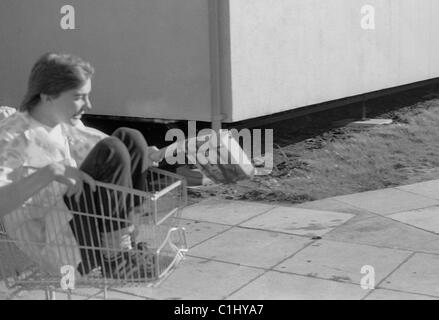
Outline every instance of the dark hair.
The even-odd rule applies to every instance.
[[[33,67],[29,78],[27,92],[20,106],[20,111],[29,111],[37,105],[40,101],[40,95],[43,94],[56,98],[62,93],[66,91],[78,88],[84,84],[94,73],[94,68],[87,62],[76,56],[70,54],[46,53],[37,61]]]

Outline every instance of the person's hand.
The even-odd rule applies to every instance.
[[[96,185],[94,179],[84,172],[76,168],[66,165],[61,162],[56,163],[51,163],[48,167],[55,181],[62,183],[68,187],[66,194],[69,197],[74,196],[77,202],[80,196],[84,189],[84,183],[88,184],[93,192],[96,190]]]

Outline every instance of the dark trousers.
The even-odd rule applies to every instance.
[[[120,219],[126,219],[130,210],[140,202],[139,198],[126,197],[123,193],[108,192],[108,189],[98,188],[95,192],[91,192],[89,185],[85,184],[79,202],[72,197],[63,198],[68,207],[73,213],[73,218],[70,224],[73,233],[80,247],[82,262],[78,269],[81,274],[86,274],[95,268],[103,265],[103,252],[95,248],[102,248],[100,236],[102,232],[111,232],[127,227],[128,223]],[[79,169],[89,175],[97,181],[114,184],[119,186],[141,190],[146,190],[146,181],[144,174],[150,163],[147,156],[147,144],[142,134],[137,130],[126,128],[119,128],[112,135],[99,142],[90,152]],[[88,213],[82,216],[81,213]]]

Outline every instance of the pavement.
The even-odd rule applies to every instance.
[[[190,249],[186,257],[170,275],[157,287],[131,287],[109,288],[108,299],[227,299],[257,300],[266,299],[327,299],[372,300],[439,299],[439,179],[416,184],[342,196],[290,206],[242,201],[231,201],[207,200],[184,208],[182,224],[186,227]],[[0,299],[44,299],[44,291],[29,291],[9,292],[0,283]],[[97,289],[81,288],[74,292],[73,299],[103,299],[103,292]],[[57,291],[57,299],[66,299],[65,293]]]

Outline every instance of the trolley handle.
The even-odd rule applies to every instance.
[[[182,228],[174,227],[169,230],[165,239],[161,245],[156,251],[158,255],[159,255],[162,249],[168,244],[175,250],[184,252],[188,251],[187,246],[187,239],[185,231],[185,228]],[[182,232],[183,236],[183,248],[178,248],[175,244],[170,241],[171,237],[172,234],[177,231],[181,231],[180,230],[184,232]]]
[[[176,251],[176,254],[173,260],[167,267],[167,268],[160,273],[159,266],[159,264],[156,264],[156,269],[157,273],[161,279],[166,276],[174,266],[177,262],[184,258],[184,252],[185,254],[188,250],[187,245],[187,240],[186,236],[185,229],[184,227],[180,228],[174,227],[169,230],[166,238],[163,242],[161,246],[156,250],[157,257],[159,257],[161,251],[167,243],[168,244]],[[179,248],[174,244],[170,240],[171,234],[177,231],[182,231],[183,235],[183,248]]]
[[[181,181],[177,181],[175,182],[161,190],[155,193],[154,194],[151,198],[154,202],[155,201],[166,194],[167,193],[173,190],[182,185],[182,183]]]

